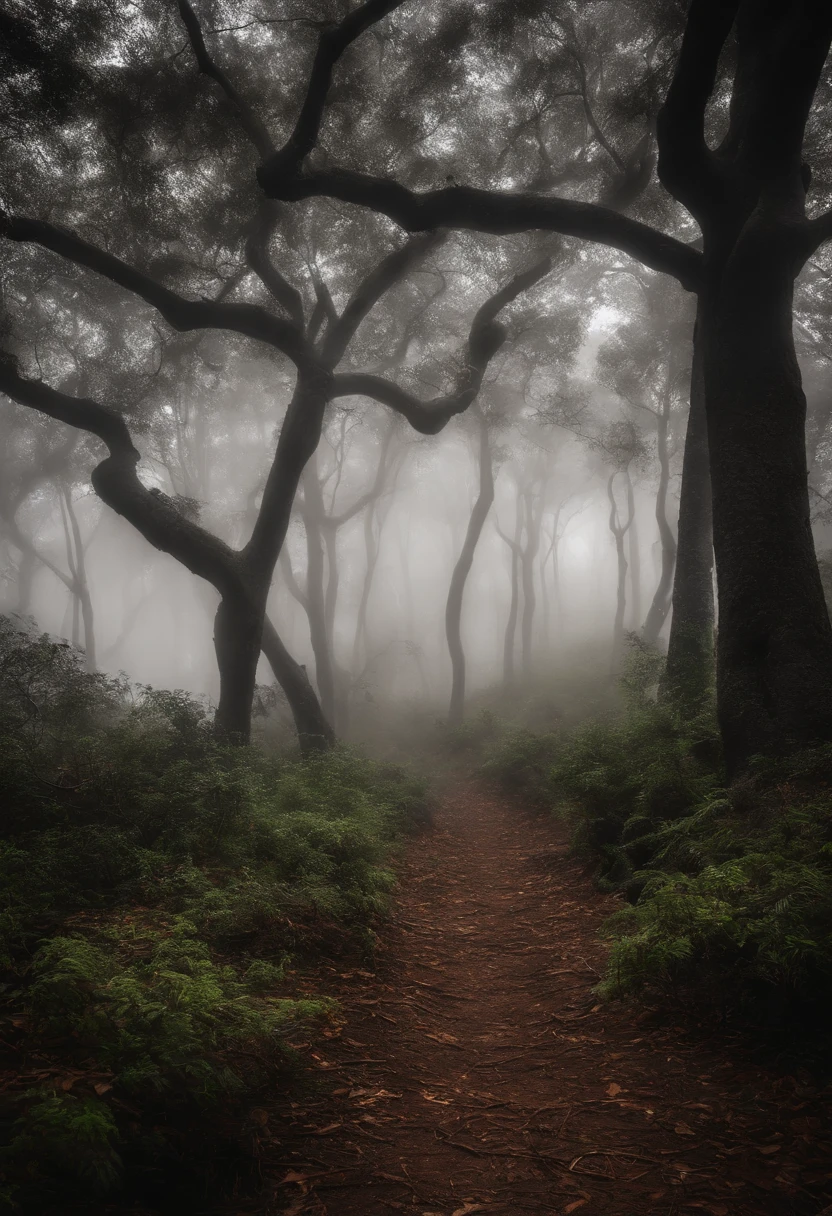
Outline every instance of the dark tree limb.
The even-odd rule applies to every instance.
[[[689,10],[681,47],[671,84],[657,120],[657,134],[659,151],[658,176],[663,185],[695,215],[700,215],[718,193],[721,175],[714,157],[707,147],[705,136],[705,111],[715,84],[720,55],[735,18],[739,0],[692,0]]]
[[[341,315],[331,322],[324,339],[321,352],[322,361],[328,368],[334,368],[343,357],[358,327],[385,292],[402,279],[411,268],[446,239],[444,233],[431,232],[410,238],[404,245],[388,254],[368,273],[350,298]]]
[[[415,192],[390,179],[343,170],[309,172],[293,177],[273,176],[265,165],[258,172],[258,178],[267,196],[289,200],[325,196],[360,205],[388,216],[407,231],[416,232],[440,228],[463,229],[502,235],[536,230],[549,231],[593,241],[619,250],[654,270],[676,277],[685,289],[695,291],[701,285],[703,256],[692,247],[645,224],[600,205],[524,193],[513,193],[455,186],[424,192]]]
[[[104,442],[110,454],[92,471],[92,485],[103,502],[128,520],[154,547],[172,555],[193,573],[207,580],[222,594],[233,589],[238,580],[238,555],[227,545],[181,514],[166,495],[146,488],[138,478],[137,467],[140,457],[124,420],[113,410],[91,399],[75,397],[20,375],[11,359],[5,358],[0,363],[0,390],[16,401],[56,420],[95,435]]]
[[[435,434],[442,430],[451,418],[464,412],[475,399],[480,389],[488,364],[506,340],[505,328],[496,320],[498,312],[551,271],[552,259],[547,255],[531,267],[519,273],[484,302],[475,315],[468,338],[465,363],[454,393],[424,402],[392,381],[370,373],[341,373],[333,376],[331,398],[356,395],[368,396],[402,415],[414,429],[423,434]]]
[[[257,592],[241,555],[180,513],[168,496],[142,485],[137,473],[138,456],[125,421],[113,410],[90,399],[77,398],[21,376],[12,358],[0,357],[0,391],[17,401],[61,422],[93,434],[104,442],[110,454],[94,468],[91,478],[94,489],[103,502],[125,518],[156,549],[170,554],[189,570],[213,585],[223,598],[224,604],[256,609]],[[264,618],[260,643],[289,702],[298,731],[302,751],[317,750],[330,746],[334,737],[322,714],[304,669],[290,656],[270,621]]]
[[[261,207],[246,240],[245,251],[247,262],[288,315],[296,329],[302,333],[305,327],[303,298],[299,290],[290,283],[274,264],[268,253],[268,244],[278,217],[278,208],[266,201]]]
[[[259,305],[186,299],[120,259],[64,229],[45,221],[0,215],[0,235],[13,241],[35,243],[76,264],[92,270],[136,295],[155,308],[173,329],[180,332],[202,329],[226,329],[265,343],[283,352],[297,365],[305,361],[309,353],[305,340],[294,324],[275,316]]]
[[[264,125],[207,51],[200,23],[188,0],[178,0],[179,12],[187,33],[199,70],[217,83],[235,107],[243,129],[262,160],[274,155],[275,147]]]
[[[334,66],[347,47],[367,29],[401,5],[404,0],[368,0],[341,21],[321,33],[311,71],[304,100],[293,131],[283,147],[265,160],[264,169],[273,179],[296,173],[305,158],[312,150],[317,142]]]

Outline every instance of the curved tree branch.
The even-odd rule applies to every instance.
[[[100,249],[69,231],[45,221],[0,215],[0,236],[14,241],[35,243],[76,264],[92,270],[143,299],[158,311],[171,327],[179,332],[201,329],[226,329],[268,344],[284,353],[298,366],[309,357],[309,349],[301,333],[295,325],[255,304],[188,300],[104,250]]]
[[[272,174],[267,165],[258,170],[258,178],[267,196],[293,200],[323,195],[370,208],[389,217],[406,230],[416,232],[442,227],[503,234],[542,230],[585,239],[617,249],[654,270],[673,276],[689,291],[699,289],[704,261],[700,252],[673,237],[605,206],[526,193],[510,193],[457,185],[427,192],[415,192],[392,180],[344,170],[308,172],[292,177]]]
[[[303,332],[305,325],[303,298],[299,290],[291,284],[272,262],[268,252],[268,244],[278,218],[278,207],[264,200],[249,232],[245,247],[246,260],[276,300],[285,310],[298,331]]]
[[[179,12],[187,33],[199,70],[217,83],[236,108],[242,127],[261,158],[266,159],[275,153],[274,145],[265,127],[257,115],[247,104],[228,78],[208,53],[200,23],[188,0],[178,0]]]
[[[305,158],[312,150],[317,142],[334,66],[347,47],[367,29],[401,5],[404,0],[368,0],[339,23],[321,32],[304,99],[293,133],[280,150],[271,154],[265,162],[264,169],[274,178],[296,173]]]
[[[548,274],[552,266],[552,258],[548,255],[529,268],[519,273],[484,302],[475,314],[467,342],[467,358],[454,393],[423,402],[394,382],[373,374],[360,372],[335,374],[330,392],[331,398],[356,395],[368,396],[402,415],[414,429],[423,434],[438,434],[453,416],[463,413],[475,399],[480,390],[488,364],[506,340],[505,328],[496,320],[497,315],[505,306]]]
[[[681,47],[671,84],[657,120],[657,134],[659,151],[658,176],[665,188],[695,215],[699,215],[718,190],[720,176],[716,160],[708,148],[705,137],[705,115],[707,104],[713,90],[721,51],[733,24],[740,0],[691,0]]]
[[[110,454],[93,469],[91,478],[94,489],[103,502],[125,518],[156,548],[172,555],[192,572],[208,581],[222,594],[237,585],[242,571],[237,554],[227,545],[181,514],[167,496],[144,486],[136,473],[140,455],[135,447],[124,419],[113,410],[91,399],[72,396],[20,375],[12,359],[0,358],[0,390],[16,401],[56,420],[95,435],[104,442]]]
[[[381,260],[365,277],[353,294],[340,316],[331,323],[324,338],[321,354],[323,363],[329,368],[334,368],[343,357],[351,340],[359,326],[385,292],[402,279],[409,269],[446,239],[446,233],[431,232],[410,238],[403,246],[393,251]]]

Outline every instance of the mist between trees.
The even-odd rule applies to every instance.
[[[91,2],[58,13],[10,11],[5,100],[7,142],[3,197],[3,603],[85,649],[87,665],[204,693],[217,704],[217,729],[243,741],[273,679],[307,750],[365,730],[387,701],[421,697],[458,724],[471,689],[528,675],[583,642],[607,649],[615,673],[627,629],[671,650],[665,686],[700,696],[711,683],[713,527],[720,614],[717,697],[729,769],[739,772],[752,754],[827,738],[832,728],[832,639],[809,527],[828,545],[827,277],[825,12],[741,13],[733,36],[734,8],[593,6],[364,4],[345,17],[318,10],[279,18],[149,2],[122,12]],[[793,334],[810,387],[808,486],[801,386]]]
[[[13,1055],[35,1042],[58,1055],[92,1041],[83,1099],[54,1087],[8,1091],[20,1114],[7,1150],[12,1191],[39,1212],[66,1172],[104,1194],[126,1171],[147,1182],[155,1144],[126,1119],[124,1095],[151,1121],[266,1085],[295,1028],[329,1018],[331,1003],[298,996],[295,963],[357,950],[369,959],[392,885],[389,850],[429,817],[423,784],[377,760],[413,760],[433,772],[458,762],[573,820],[575,846],[626,903],[602,995],[641,988],[779,1012],[829,1009],[832,884],[828,774],[832,727],[832,88],[828,2],[557,0],[249,0],[0,0],[0,744],[0,793],[14,809],[0,830],[0,946]]]

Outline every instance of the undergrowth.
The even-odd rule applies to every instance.
[[[506,735],[483,771],[510,788],[533,790],[570,824],[574,852],[591,864],[601,889],[620,894],[624,904],[605,926],[611,943],[609,969],[601,988],[608,996],[636,991],[778,1025],[800,1023],[822,1029],[832,991],[832,747],[820,747],[787,760],[755,760],[744,780],[727,787],[713,705],[705,706],[698,717],[683,716],[656,697],[663,659],[634,643],[620,683],[621,708],[591,718],[571,733],[536,736],[521,731]]]
[[[203,705],[183,693],[161,691],[82,671],[76,652],[0,617],[0,799],[6,811],[0,826],[0,964],[3,970],[0,1011],[10,1073],[24,1054],[41,1062],[27,1083],[9,1085],[1,1108],[0,1191],[13,1206],[42,1211],[56,1196],[116,1192],[131,1163],[174,1152],[164,1129],[184,1120],[197,1133],[233,1099],[252,1093],[292,1065],[292,1040],[309,1022],[333,1017],[332,1002],[304,998],[299,968],[318,953],[373,952],[373,922],[384,912],[393,878],[387,862],[398,838],[427,816],[424,786],[401,770],[372,763],[343,749],[306,762],[221,744],[213,737]]]

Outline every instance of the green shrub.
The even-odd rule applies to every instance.
[[[769,763],[763,766],[738,790],[702,803],[694,813],[657,831],[650,867],[642,873],[644,887],[638,903],[615,916],[609,926],[613,942],[607,990],[612,992],[647,986],[666,991],[682,989],[717,1005],[783,1013],[825,1009],[832,992],[832,789],[822,783],[806,786],[807,771],[832,772],[832,748],[826,747],[778,765],[776,782]]]
[[[635,898],[640,888],[636,872],[644,866],[653,852],[653,834],[665,823],[684,817],[721,784],[722,778],[712,759],[718,745],[715,723],[708,717],[682,725],[669,707],[650,702],[630,703],[622,714],[586,724],[564,745],[549,776],[559,810],[573,825],[575,850],[595,862],[600,882],[608,888],[624,889]]]
[[[559,751],[560,737],[554,733],[538,734],[524,728],[517,728],[509,731],[498,741],[491,756],[482,766],[481,773],[487,780],[495,782],[500,788],[509,793],[523,795],[525,799],[537,805],[544,804],[551,800],[551,784],[550,771]]]
[[[301,1001],[264,995],[266,974],[279,979],[280,969],[255,969],[253,984],[229,964],[219,965],[192,925],[178,917],[167,931],[149,928],[124,939],[125,925],[107,924],[107,945],[79,937],[52,937],[35,955],[28,1001],[35,1023],[49,1035],[69,1035],[86,1044],[126,1093],[174,1089],[208,1101],[244,1088],[247,1080],[235,1067],[234,1051],[243,1048],[267,1065],[281,1055],[281,1034],[302,1021],[325,1014],[330,1006],[325,1002]]]
[[[832,747],[812,749],[787,761],[758,759],[745,781],[726,790],[713,709],[685,721],[670,706],[651,699],[660,671],[658,658],[638,646],[631,651],[622,682],[624,706],[620,713],[587,723],[564,742],[549,775],[556,808],[572,824],[575,851],[594,863],[601,887],[623,893],[629,902],[606,926],[611,943],[609,971],[601,989],[610,995],[645,988],[728,1009],[779,1017],[825,1008],[832,986]]]
[[[139,1108],[199,1107],[205,1120],[212,1105],[254,1089],[291,1057],[286,1045],[302,1024],[329,1014],[331,1004],[289,992],[291,956],[302,958],[319,949],[372,949],[374,920],[385,911],[393,879],[388,860],[400,837],[427,821],[429,811],[424,784],[400,769],[377,765],[343,748],[307,761],[221,744],[212,735],[205,706],[182,692],[165,692],[85,673],[75,652],[0,616],[0,795],[9,809],[0,826],[0,957],[7,972],[6,1011],[55,1062],[82,1054],[87,1069],[110,1077],[103,1095],[41,1091],[20,1096],[22,1112],[4,1169],[13,1188],[42,1168],[72,1174],[79,1185],[112,1186],[118,1171],[118,1135],[128,1151],[133,1133],[124,1120],[125,1101]]]
[[[121,1158],[116,1148],[121,1138],[112,1113],[106,1104],[99,1099],[45,1091],[30,1091],[25,1096],[27,1107],[25,1113],[16,1121],[15,1134],[9,1145],[0,1152],[5,1163],[13,1169],[19,1165],[42,1172],[52,1171],[72,1176],[95,1192],[107,1192],[118,1182],[121,1169]]]

